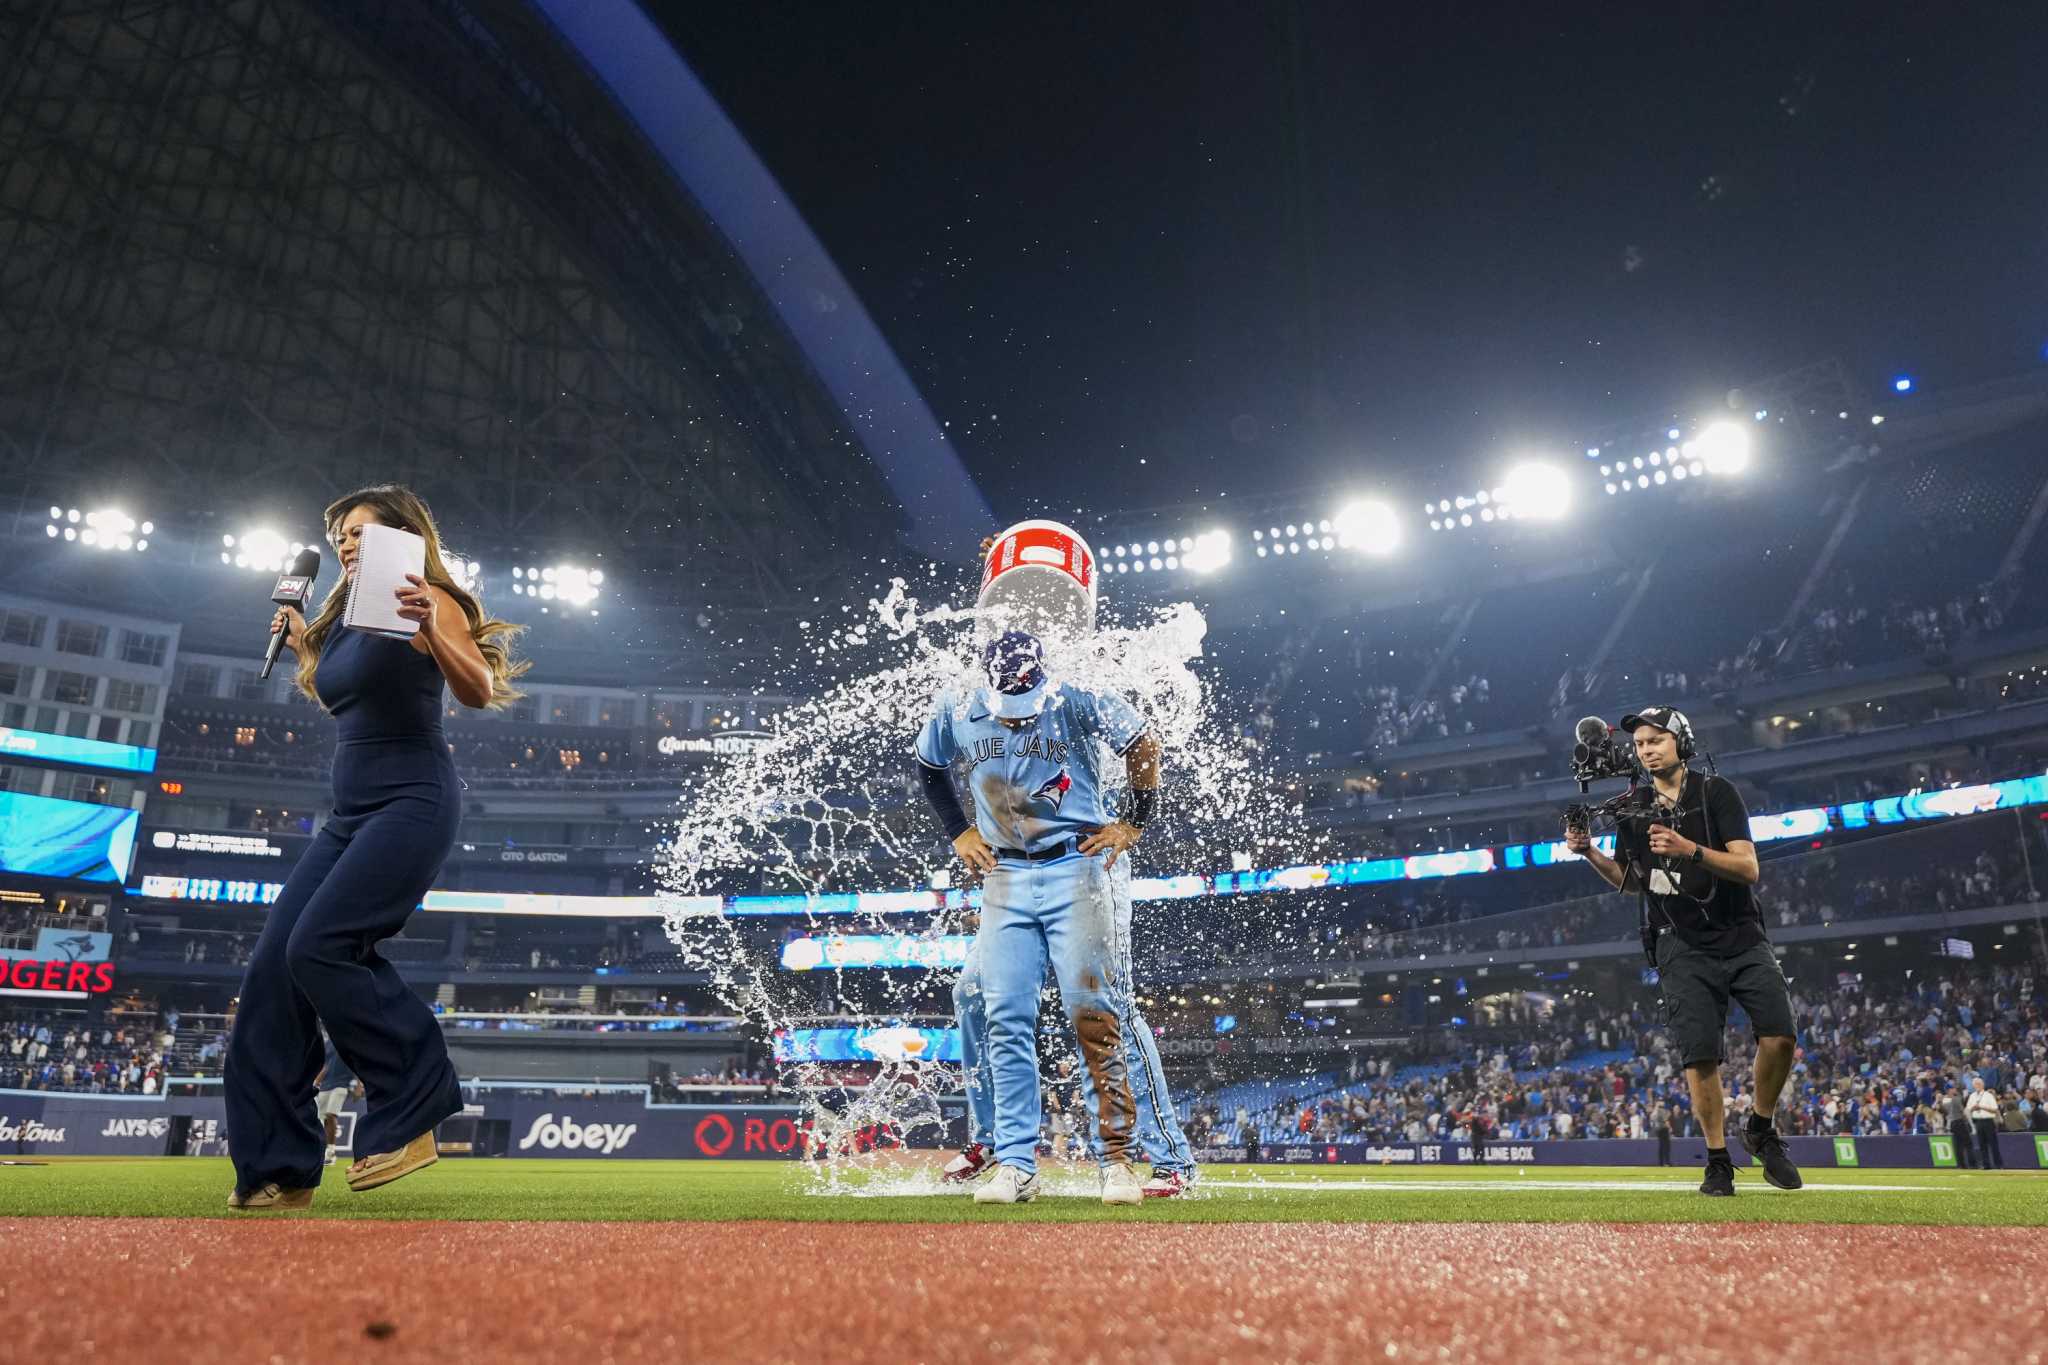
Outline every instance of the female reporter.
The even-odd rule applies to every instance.
[[[358,1191],[389,1182],[436,1161],[434,1127],[463,1108],[457,1079],[435,1016],[374,946],[397,933],[435,880],[454,841],[461,814],[461,788],[442,729],[444,685],[466,707],[499,708],[520,696],[510,685],[530,665],[513,660],[510,647],[523,628],[487,616],[476,598],[455,581],[444,563],[438,531],[424,502],[406,488],[384,484],[352,493],[327,507],[324,524],[344,571],[310,623],[288,606],[273,621],[297,659],[296,684],[337,720],[332,811],[273,905],[246,972],[223,1071],[230,1153],[237,1175],[229,1206],[240,1209],[306,1208],[321,1177],[326,1139],[315,1111],[314,1083],[323,1063],[320,1024],[365,1088],[367,1111],[356,1128],[348,1183]],[[340,623],[364,525],[402,528],[426,540],[425,572],[397,590],[399,614],[420,624],[410,641],[349,629]]]

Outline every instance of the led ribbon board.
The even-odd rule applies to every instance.
[[[774,1034],[774,1056],[779,1063],[846,1062],[961,1061],[959,1030],[893,1024],[876,1027],[832,1027],[783,1029]]]
[[[856,935],[838,934],[795,938],[784,944],[779,959],[784,970],[801,971],[883,968],[963,969],[974,938],[967,935]]]
[[[0,758],[26,758],[50,762],[128,772],[148,773],[154,771],[157,758],[156,749],[35,731],[0,727]]]
[[[808,916],[917,914],[980,908],[981,892],[952,889],[886,891],[806,896],[579,896],[532,893],[431,891],[421,908],[438,912],[617,918],[662,918],[666,915]],[[1262,870],[1131,879],[1134,902],[1314,890],[1542,868],[1580,860],[1561,840]],[[1758,845],[1870,827],[1933,820],[2048,803],[2048,774],[1998,782],[1909,794],[1835,807],[1807,808],[1751,817],[1749,836]],[[269,904],[282,884],[201,878],[145,876],[133,894],[160,899]],[[923,961],[823,962],[813,966],[924,966]],[[1596,838],[1595,846],[1612,855],[1613,835]],[[880,944],[900,941],[885,935],[873,937]],[[0,795],[0,800],[46,800]]]

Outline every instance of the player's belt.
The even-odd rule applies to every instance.
[[[994,848],[994,852],[999,859],[1021,860],[1031,862],[1048,862],[1069,856],[1074,850],[1074,840],[1070,839],[1044,850],[1035,852],[1006,848]]]

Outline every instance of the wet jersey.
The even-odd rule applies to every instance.
[[[1101,741],[1114,755],[1123,755],[1147,728],[1142,715],[1122,697],[1061,684],[1053,688],[1038,716],[1013,729],[995,718],[977,695],[964,701],[950,689],[938,695],[914,748],[919,761],[934,769],[964,764],[974,802],[977,829],[991,846],[1036,853],[1098,828],[1115,818],[1105,794]]]

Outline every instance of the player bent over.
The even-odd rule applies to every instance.
[[[971,1104],[976,1066],[985,1068],[996,1171],[974,1196],[982,1203],[1026,1202],[1038,1194],[1035,1150],[1041,1109],[1036,1031],[1039,992],[1049,959],[1082,1056],[1084,1097],[1103,1170],[1103,1202],[1132,1205],[1144,1199],[1145,1179],[1137,1169],[1139,1092],[1150,1092],[1158,1114],[1172,1114],[1150,1034],[1137,1019],[1131,998],[1129,862],[1119,856],[1135,844],[1157,801],[1159,747],[1136,710],[1119,697],[1047,682],[1039,640],[1014,630],[991,642],[982,655],[988,683],[964,698],[942,690],[916,744],[926,794],[964,863],[984,875],[982,919],[970,965],[986,1027],[985,1056],[969,1060]],[[1104,803],[1097,740],[1124,759],[1132,790],[1126,812],[1111,821]],[[950,783],[948,768],[964,764],[977,815],[970,823]],[[1178,1164],[1186,1162],[1185,1138],[1161,1147]]]

